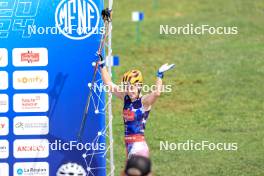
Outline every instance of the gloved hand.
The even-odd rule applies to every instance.
[[[157,77],[161,78],[161,80],[164,76],[164,72],[165,72],[174,68],[175,66],[175,64],[170,64],[170,66],[167,62],[166,64],[162,65],[159,69],[157,73]]]
[[[112,20],[112,11],[107,8],[103,10],[102,10],[101,14],[104,21],[106,21],[111,22]]]
[[[105,66],[105,61],[102,55],[100,54],[98,54],[98,55],[100,59],[100,61],[98,63],[101,68],[104,68]]]

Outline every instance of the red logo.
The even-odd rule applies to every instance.
[[[27,63],[39,62],[40,58],[40,54],[38,53],[34,53],[31,51],[26,52],[28,53],[21,53],[21,62],[29,62]]]
[[[0,129],[4,129],[5,125],[6,124],[0,124]]]
[[[134,121],[135,119],[135,113],[132,111],[128,110],[124,110],[123,113],[123,118],[124,116],[125,120],[130,121]]]
[[[19,146],[17,149],[18,152],[36,152],[45,151],[45,146]]]

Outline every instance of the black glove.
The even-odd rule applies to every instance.
[[[107,8],[101,11],[103,12],[101,14],[104,21],[106,21],[111,22],[112,20],[112,11]]]

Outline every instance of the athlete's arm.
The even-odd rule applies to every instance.
[[[108,72],[105,65],[103,58],[100,54],[99,57],[101,58],[101,62],[100,60],[99,64],[102,76],[102,79],[105,85],[107,85],[110,91],[116,96],[121,99],[124,99],[125,94],[117,85],[113,83],[111,77]]]
[[[162,80],[161,78],[157,78],[156,83],[156,89],[151,92],[152,93],[147,94],[142,97],[142,102],[145,108],[145,110],[149,110],[150,108],[155,102],[161,94],[162,88]]]
[[[151,93],[146,95],[142,97],[142,102],[145,108],[146,109],[148,110],[155,102],[160,95],[161,95],[162,89],[163,83],[162,85],[162,80],[164,76],[164,72],[165,72],[173,68],[174,68],[175,65],[174,64],[168,65],[169,64],[165,64],[161,66],[158,71],[157,74],[156,89],[151,92]]]

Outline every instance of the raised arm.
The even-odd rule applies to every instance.
[[[121,99],[124,99],[125,94],[122,90],[122,89],[112,82],[111,76],[109,74],[105,65],[105,63],[104,59],[100,53],[99,56],[101,60],[99,63],[100,68],[102,76],[102,79],[105,85],[108,86],[109,90],[116,96]]]
[[[154,90],[150,93],[146,95],[145,94],[142,98],[142,102],[145,108],[146,109],[150,109],[150,108],[155,102],[160,95],[161,95],[162,89],[163,83],[162,85],[162,80],[164,76],[164,72],[165,72],[173,68],[174,68],[175,65],[174,64],[168,65],[169,64],[166,64],[162,65],[159,69],[157,73],[157,78],[155,90]]]

